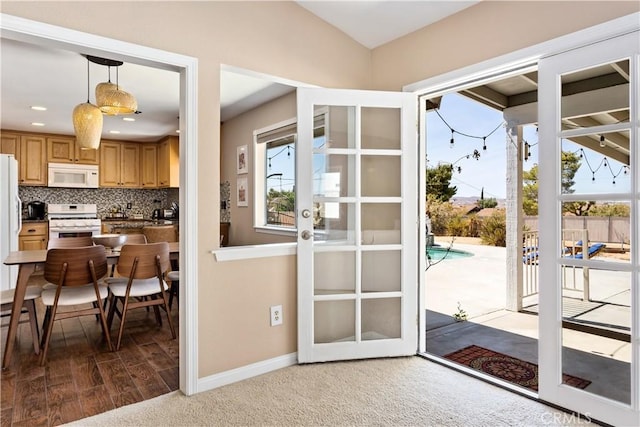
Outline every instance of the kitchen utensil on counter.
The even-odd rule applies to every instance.
[[[164,217],[164,210],[162,209],[156,208],[158,209],[154,209],[152,213],[152,219],[163,219]]]
[[[41,201],[32,201],[27,204],[27,219],[32,220],[44,220],[45,216],[45,202]]]
[[[123,244],[125,244],[127,240],[127,234],[104,234],[102,235],[96,235],[92,236],[93,242],[97,245],[102,245],[106,248],[110,248],[114,250],[119,250]]]

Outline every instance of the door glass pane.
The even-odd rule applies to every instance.
[[[592,268],[584,269],[565,266],[566,276],[584,276],[588,297],[581,290],[565,289],[563,284],[562,301],[562,317],[563,321],[562,340],[562,361],[563,383],[589,392],[625,403],[630,403],[631,357],[632,353],[630,340],[632,303],[631,296],[631,276],[629,272],[599,270]]]
[[[346,293],[351,293],[355,292],[355,252],[341,252],[334,251],[330,252],[314,252],[314,295],[320,295]]]
[[[362,237],[362,244],[367,245],[394,244],[400,244],[401,203],[363,203],[361,207]]]
[[[317,106],[315,111],[327,109],[327,123],[325,125],[325,135],[327,139],[315,138],[314,145],[314,149],[349,148],[355,148],[355,129],[354,125],[355,119],[355,107],[351,106]]]
[[[382,298],[378,299],[362,299],[362,341],[395,338],[401,338],[401,298]]]
[[[631,246],[631,224],[630,209],[631,203],[627,201],[598,202],[582,200],[562,203],[562,237],[560,251],[564,257],[587,260],[591,259],[619,263],[630,263],[633,248]]]
[[[629,60],[622,60],[615,62],[601,65],[562,75],[561,79],[562,85],[562,97],[561,101],[562,123],[564,129],[586,128],[606,124],[629,122]]]
[[[401,134],[400,130],[401,118],[401,112],[399,108],[379,108],[365,107],[361,109],[362,137],[362,149],[401,149],[400,140]]]
[[[314,238],[315,242],[330,241],[338,242],[342,244],[354,244],[355,205],[351,203],[325,202],[314,202]]]
[[[314,343],[327,343],[341,341],[355,341],[355,300],[338,300],[336,301],[318,301],[314,302]]]
[[[362,260],[362,269],[361,273],[362,281],[362,292],[376,292],[401,291],[401,251],[396,251],[363,251],[361,256]]]
[[[629,138],[630,133],[627,129],[619,132],[612,132],[597,134],[591,134],[562,140],[561,169],[562,175],[561,188],[562,194],[585,194],[626,193],[631,191],[631,184]]]
[[[362,156],[361,183],[361,193],[363,197],[371,196],[384,197],[401,197],[401,160],[399,156]]]
[[[317,153],[313,155],[313,173],[314,197],[351,197],[355,195],[355,185],[353,173],[351,172],[354,168],[355,162],[355,156],[351,155],[341,155],[335,154],[329,155]]]

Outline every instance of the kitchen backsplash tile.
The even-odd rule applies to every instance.
[[[225,181],[220,184],[220,222],[231,222],[231,210],[230,208],[231,186],[229,181]]]
[[[131,202],[132,208],[128,211],[129,215],[136,213],[141,213],[146,217],[150,217],[155,206],[152,200],[162,200],[162,208],[169,208],[174,200],[179,205],[179,189],[123,189],[115,188],[79,189],[19,186],[19,195],[25,208],[28,202],[38,200],[56,204],[73,203],[96,203],[99,217],[104,217],[114,206],[120,206],[122,211],[126,212],[127,203]],[[22,214],[26,214],[25,209]]]

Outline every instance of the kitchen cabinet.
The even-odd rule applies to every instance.
[[[47,186],[47,165],[46,156],[47,152],[46,137],[40,135],[22,134],[20,138],[18,153],[16,157],[19,163],[19,185],[43,186]]]
[[[102,140],[99,150],[100,154],[100,175],[99,179],[100,183],[100,187],[109,187],[136,188],[140,187],[140,151],[141,144],[135,143],[112,141],[106,141]]]
[[[42,250],[47,249],[48,239],[48,222],[32,223],[24,223],[18,237],[19,243],[19,251],[28,250]]]
[[[82,149],[77,145],[74,137],[62,136],[53,136],[51,137],[47,137],[47,158],[48,162],[61,163],[66,163],[89,164],[95,165],[99,164],[98,150],[94,149]]]
[[[225,247],[229,245],[229,237],[230,223],[228,222],[221,222],[220,225],[220,237],[221,235],[220,245],[221,247]]]
[[[31,134],[16,132],[15,133],[2,131],[1,136],[0,149],[0,153],[5,154],[13,154],[18,161],[19,167],[19,185],[43,186],[47,186],[47,164],[46,159],[47,149],[45,136],[37,134]]]
[[[179,188],[179,168],[180,164],[179,157],[179,138],[175,136],[167,136],[159,141],[158,148],[158,164],[157,166],[158,186],[162,187]]]
[[[141,184],[143,188],[154,188],[158,187],[158,176],[157,172],[158,154],[158,146],[156,143],[146,144],[146,143],[142,145],[141,152]]]
[[[19,134],[5,133],[3,132],[0,136],[0,154],[12,154],[16,158],[17,154],[19,144],[20,136]]]

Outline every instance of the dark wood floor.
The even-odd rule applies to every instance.
[[[1,403],[0,426],[53,426],[73,421],[164,394],[179,388],[179,350],[178,339],[173,340],[163,311],[163,328],[157,325],[153,311],[147,312],[144,308],[131,311],[127,319],[121,349],[116,352],[109,352],[103,339],[99,323],[94,316],[56,321],[53,332],[46,366],[40,367],[32,346],[31,335],[28,322],[19,326],[16,348],[10,367],[1,373]],[[178,329],[177,305],[174,300],[172,316],[177,333]],[[115,343],[119,322],[117,318],[113,321],[112,334]],[[44,308],[41,304],[38,308],[39,325],[42,325]],[[3,347],[6,338],[7,328],[3,326],[1,337]],[[3,318],[3,325],[8,322]]]

